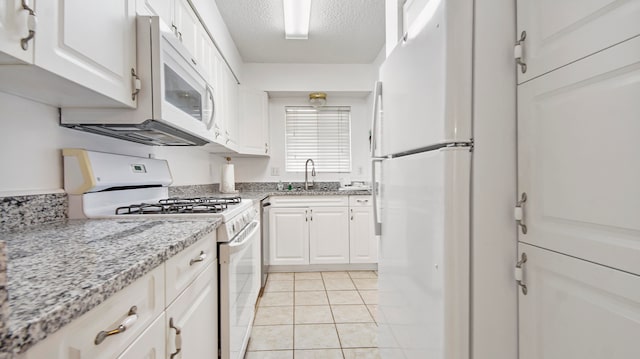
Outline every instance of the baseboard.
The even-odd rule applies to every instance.
[[[269,265],[267,271],[268,273],[291,272],[307,272],[330,271],[361,271],[368,270],[377,271],[378,267],[377,263],[361,263],[357,264],[321,264],[299,265]]]

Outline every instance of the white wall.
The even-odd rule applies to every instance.
[[[300,96],[283,98],[271,98],[269,102],[271,157],[267,159],[261,158],[233,158],[232,162],[235,163],[235,176],[237,182],[276,182],[280,180],[284,182],[304,180],[304,173],[285,172],[285,119],[284,106],[308,106],[307,94],[301,92]],[[368,140],[370,124],[370,102],[368,98],[363,96],[355,97],[342,96],[328,98],[327,105],[334,106],[351,106],[351,135],[352,157],[352,173],[318,173],[315,181],[363,180],[368,182],[370,177],[369,144]],[[271,176],[271,167],[279,168],[280,176]]]
[[[372,64],[281,64],[245,63],[243,71],[243,85],[267,91],[308,91],[318,91],[331,92],[335,91],[358,92],[368,92],[372,90],[373,82],[377,77],[377,67]]]
[[[11,195],[58,192],[63,188],[62,159],[60,149],[67,147],[83,148],[100,151],[139,156],[148,156],[151,152],[158,158],[168,159],[175,185],[206,184],[219,181],[219,166],[215,165],[222,159],[197,148],[153,147],[63,128],[58,125],[58,108],[42,104],[4,93],[0,93],[0,195]]]

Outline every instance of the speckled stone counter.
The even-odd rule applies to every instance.
[[[6,322],[7,330],[0,343],[0,358],[23,352],[36,343],[96,306],[201,238],[215,230],[219,224],[219,219],[186,217],[178,219],[159,218],[146,220],[69,220],[32,227],[26,230],[0,234],[0,243],[6,242],[8,258],[7,264],[9,317]]]
[[[14,196],[6,197],[0,197],[0,232],[20,229],[35,225],[62,220],[67,217],[68,198],[65,193],[53,193],[51,194]]]

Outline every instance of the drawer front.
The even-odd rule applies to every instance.
[[[109,298],[104,302],[35,346],[26,352],[25,359],[110,359],[118,356],[164,311],[164,266],[161,265],[119,292]],[[96,336],[102,331],[108,331],[116,329],[125,319],[133,306],[137,307],[137,320],[127,328],[124,332],[106,337],[100,344],[95,344]]]
[[[202,271],[205,268],[216,259],[217,247],[215,232],[201,239],[170,259],[166,263],[166,305],[168,306],[173,302]]]
[[[348,196],[329,196],[320,195],[316,196],[274,196],[269,198],[268,202],[270,202],[273,207],[318,207],[322,206],[333,207],[348,206]]]
[[[349,206],[352,207],[357,207],[372,206],[372,196],[366,195],[359,195],[355,196],[349,196]]]

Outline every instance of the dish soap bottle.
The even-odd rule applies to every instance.
[[[290,181],[288,184],[288,190],[292,190],[293,186],[292,188],[292,184]]]

